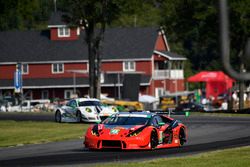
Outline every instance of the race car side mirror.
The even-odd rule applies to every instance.
[[[101,123],[101,121],[97,121],[94,123],[99,124]]]
[[[178,121],[177,120],[173,120],[169,126],[172,130],[173,129],[178,126]]]
[[[161,126],[165,125],[165,123],[163,122],[159,122],[158,125]]]

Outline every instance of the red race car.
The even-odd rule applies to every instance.
[[[178,121],[164,115],[159,115],[154,113],[146,112],[119,112],[121,113],[114,114],[103,121],[99,124],[91,125],[88,129],[85,136],[84,144],[86,148],[93,149],[117,148],[122,149],[153,149],[174,147],[178,147],[183,145],[186,141],[187,133],[187,129],[185,125]]]

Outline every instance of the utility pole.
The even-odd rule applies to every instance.
[[[96,56],[95,65],[95,97],[99,99],[100,99],[101,89],[100,75],[101,73],[101,64],[100,55],[98,55]]]
[[[94,92],[95,86],[94,88],[95,82],[95,66],[94,68],[95,64],[95,56],[92,51],[92,47],[93,47],[91,43],[91,42],[88,45],[89,61],[89,95],[92,99],[94,96]],[[91,36],[90,34],[89,36]],[[88,40],[90,41],[92,40]]]
[[[239,95],[239,110],[245,109],[244,108],[244,87],[245,89],[244,81],[240,81],[239,86],[239,92],[240,90]],[[241,61],[240,68],[240,72],[244,73],[245,72],[244,65]]]
[[[23,91],[22,84],[23,86],[22,73],[22,64],[18,62],[16,65],[16,70],[14,74],[14,92],[18,94],[19,96],[19,100],[21,103],[22,104],[23,98]],[[22,110],[22,106],[21,104],[21,112]]]

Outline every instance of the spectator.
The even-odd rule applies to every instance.
[[[201,102],[203,104],[201,105],[206,105],[207,103],[207,99],[204,97]]]
[[[244,99],[244,103],[247,99],[247,94],[245,92],[243,98]]]
[[[232,95],[233,100],[236,101],[238,100],[237,94],[235,90],[234,93]]]
[[[226,100],[224,100],[221,106],[222,111],[223,110],[227,110],[228,108],[228,104]]]
[[[233,104],[233,108],[236,108],[238,104],[238,99],[237,92],[235,90],[234,93],[232,95]]]

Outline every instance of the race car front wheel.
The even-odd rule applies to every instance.
[[[55,118],[55,122],[61,122],[61,115],[60,111],[56,111]]]
[[[150,141],[151,149],[157,148],[156,147],[158,144],[158,137],[156,132],[154,131],[152,131],[151,134]]]
[[[185,132],[183,128],[181,128],[179,134],[179,136],[180,146],[184,145],[184,144],[186,141],[186,137]]]

